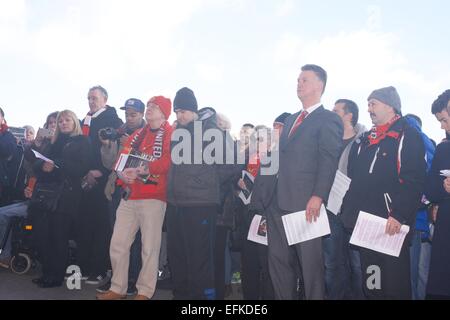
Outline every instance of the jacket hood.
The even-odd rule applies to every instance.
[[[204,108],[198,111],[198,115],[199,115],[198,121],[202,121],[202,122],[210,127],[217,127],[217,113],[215,109],[208,107],[206,108]]]
[[[355,128],[356,134],[356,138],[358,138],[362,136],[363,136],[364,133],[368,131],[366,127],[364,125],[357,123],[359,124],[356,124]]]

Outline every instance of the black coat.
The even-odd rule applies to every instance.
[[[182,207],[187,207],[216,206],[219,212],[226,194],[225,190],[222,190],[222,186],[230,182],[232,177],[236,171],[236,165],[214,164],[208,164],[203,157],[203,153],[209,143],[202,141],[200,148],[196,148],[195,140],[203,137],[195,137],[195,124],[199,125],[202,130],[202,134],[211,129],[215,129],[220,131],[217,126],[215,109],[210,108],[206,108],[199,111],[199,118],[197,122],[192,122],[185,126],[178,126],[171,137],[176,137],[172,143],[172,152],[176,154],[180,151],[180,146],[186,145],[184,139],[176,140],[188,131],[191,139],[191,149],[183,150],[191,154],[190,160],[199,159],[198,164],[186,163],[176,164],[172,157],[172,162],[168,177],[168,188],[167,199],[170,204]],[[229,152],[233,152],[233,146],[230,142],[230,145],[226,144],[224,152],[224,156]]]
[[[91,120],[89,137],[91,141],[92,149],[91,166],[91,170],[98,170],[102,172],[103,176],[100,180],[104,182],[98,184],[103,186],[107,179],[110,172],[111,171],[104,167],[101,158],[101,143],[99,138],[98,133],[101,129],[107,128],[111,128],[118,129],[123,123],[121,119],[118,116],[115,108],[107,106],[106,110],[102,113],[96,118]],[[80,123],[83,127],[84,120]]]
[[[440,170],[450,170],[450,142],[443,142],[437,148],[431,169],[427,178],[426,189],[425,193],[428,200],[439,205],[439,207],[432,245],[432,252],[431,259],[428,282],[427,293],[433,295],[450,296],[450,195],[445,190],[443,186],[443,182],[445,178],[440,175]]]
[[[81,185],[81,179],[87,174],[90,169],[90,164],[91,146],[88,138],[81,136],[69,137],[61,134],[57,141],[51,145],[49,152],[46,156],[55,162],[56,168],[50,173],[42,172],[43,161],[39,160],[34,163],[34,170],[39,181],[64,183],[64,188],[58,206],[58,211],[63,213],[68,211],[73,212],[78,207],[81,197],[82,192]]]
[[[392,211],[391,216],[401,223],[413,228],[415,224],[416,213],[420,205],[425,183],[426,173],[425,151],[423,142],[420,134],[406,123],[403,118],[392,125],[389,131],[400,133],[398,138],[388,136],[376,144],[370,146],[368,138],[370,133],[366,133],[362,138],[355,141],[349,156],[348,175],[352,180],[349,190],[344,198],[341,217],[347,229],[354,229],[360,210],[387,219],[389,215],[384,196],[386,192],[392,200],[391,207]],[[400,173],[398,169],[398,151],[403,136],[403,146],[401,150],[401,160]]]
[[[24,158],[23,160],[24,150],[22,144],[18,145],[14,136],[8,131],[0,134],[0,206],[7,205],[14,201],[23,200],[23,193],[25,186],[25,171],[23,168]]]

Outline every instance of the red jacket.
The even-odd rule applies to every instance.
[[[170,151],[171,137],[173,130],[169,123],[167,122],[163,125],[164,131],[162,153],[161,157],[152,162],[149,163],[149,171],[152,176],[150,180],[155,182],[158,184],[145,184],[139,179],[133,184],[128,186],[131,190],[130,200],[156,199],[166,202],[167,177],[171,163],[171,156]],[[144,152],[151,155],[153,152],[153,146],[159,130],[151,131],[147,126],[142,129],[136,131],[127,141],[124,146],[122,153],[127,154],[131,149],[131,144],[135,137],[144,131],[145,135],[141,144],[140,143],[139,151]],[[120,179],[118,185],[125,185]]]

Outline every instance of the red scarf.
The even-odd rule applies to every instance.
[[[374,126],[371,131],[368,138],[371,146],[377,144],[386,137],[389,136],[396,138],[398,137],[398,134],[394,132],[389,132],[389,130],[394,123],[398,121],[401,117],[397,115],[387,123],[383,125],[378,126]]]
[[[251,157],[249,162],[247,166],[247,172],[248,172],[254,177],[256,177],[259,171],[261,163],[260,164],[260,160],[258,154],[255,154],[255,155]]]
[[[8,130],[8,127],[6,121],[0,126],[0,133],[2,133],[2,134]]]
[[[122,151],[122,154],[131,154],[138,155],[146,159],[150,162],[153,162],[160,159],[162,156],[162,152],[171,152],[166,150],[162,150],[164,138],[166,133],[166,129],[165,128],[168,123],[166,120],[160,127],[156,133],[156,136],[152,145],[148,144],[143,146],[143,144],[146,140],[148,134],[152,131],[149,124],[148,124],[143,128],[138,131],[133,137],[131,141],[125,145]],[[146,184],[149,180],[157,183],[160,176],[150,174],[149,176],[142,179],[142,182]],[[116,163],[116,171],[117,169],[117,165],[121,160],[120,156]],[[147,152],[151,149],[151,153]]]

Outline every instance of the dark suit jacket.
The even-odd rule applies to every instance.
[[[281,210],[289,212],[296,212],[305,210],[308,202],[312,196],[318,196],[326,202],[332,186],[338,166],[339,159],[343,143],[343,124],[339,116],[321,106],[308,116],[292,136],[288,137],[290,131],[299,114],[298,112],[287,119],[280,141],[280,164],[277,189],[278,205]]]

